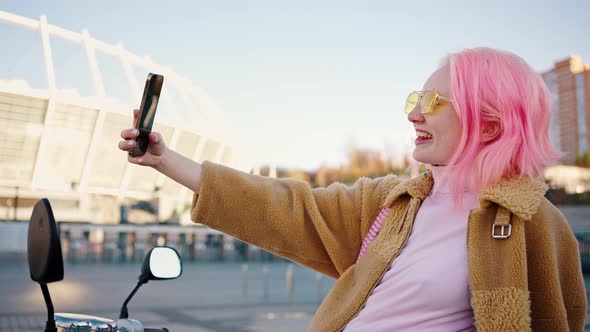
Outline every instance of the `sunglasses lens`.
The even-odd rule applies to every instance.
[[[405,113],[407,114],[413,111],[417,104],[420,97],[418,93],[416,92],[412,92],[407,98],[405,106]]]
[[[437,96],[436,92],[432,91],[428,91],[423,94],[422,99],[422,113],[429,113],[433,111],[437,97]]]

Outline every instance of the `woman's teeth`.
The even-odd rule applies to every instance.
[[[417,132],[417,136],[419,137],[426,138],[432,138],[432,135],[428,133],[424,132]]]

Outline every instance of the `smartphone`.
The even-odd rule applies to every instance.
[[[134,124],[134,128],[138,130],[139,134],[135,141],[137,141],[133,149],[129,150],[129,155],[132,157],[138,157],[144,155],[148,149],[149,141],[149,135],[151,132],[162,87],[164,79],[162,75],[151,73],[149,73],[147,77],[142,99],[138,115]]]

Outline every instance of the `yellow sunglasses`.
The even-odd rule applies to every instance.
[[[406,101],[405,108],[405,113],[407,114],[413,111],[420,102],[421,109],[421,113],[426,114],[434,112],[435,107],[439,105],[439,99],[448,102],[453,102],[450,98],[439,95],[436,91],[432,90],[423,90],[421,91],[415,91],[409,94]]]

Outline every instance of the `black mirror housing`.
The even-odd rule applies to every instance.
[[[165,280],[178,278],[182,273],[182,261],[180,256],[174,248],[163,246],[159,246],[151,249],[145,257],[142,267],[142,271],[139,280],[144,283],[150,280]]]
[[[49,201],[45,198],[43,198],[35,204],[29,223],[28,234],[28,247],[27,251],[28,257],[28,263],[30,271],[30,276],[32,280],[40,283],[49,283],[63,280],[64,275],[63,260],[59,234],[53,213]]]
[[[146,256],[142,265],[142,270],[138,282],[136,286],[124,302],[121,308],[119,318],[122,319],[128,318],[128,311],[127,306],[128,304],[139,288],[150,280],[165,280],[178,278],[182,273],[182,261],[180,256],[176,250],[170,247],[162,246],[158,246],[151,249]]]

